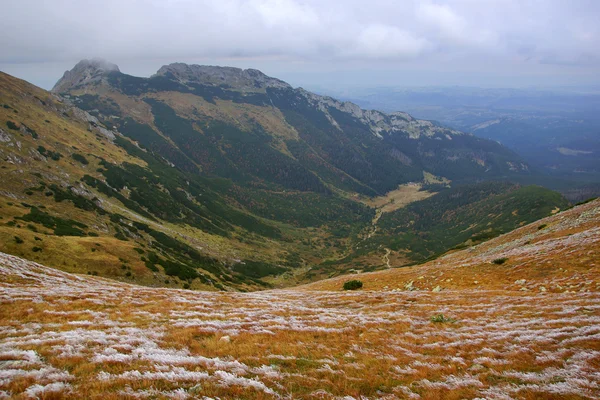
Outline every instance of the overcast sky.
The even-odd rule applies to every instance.
[[[296,86],[319,87],[367,86],[374,85],[407,86],[459,85],[508,87],[600,84],[600,0],[253,0],[2,0],[3,15],[0,38],[0,70],[27,80],[48,89],[81,58],[101,57],[118,64],[123,73],[148,77],[162,65],[174,62],[251,67],[285,80]]]

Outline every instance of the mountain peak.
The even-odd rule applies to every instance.
[[[247,91],[258,91],[263,90],[268,87],[285,88],[291,88],[291,86],[285,82],[268,76],[256,69],[244,69],[232,67],[211,66],[201,65],[190,65],[183,63],[174,63],[164,66],[159,69],[155,76],[165,76],[176,79],[182,82],[194,82],[212,85],[226,85],[232,88]]]
[[[120,72],[119,68],[117,65],[100,58],[94,58],[92,59],[84,59],[79,62],[70,70],[65,72],[63,76],[56,84],[53,88],[52,91],[56,93],[62,93],[81,85],[101,80],[104,75],[110,72]]]

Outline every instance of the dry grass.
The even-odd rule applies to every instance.
[[[253,293],[214,293],[138,287],[99,278],[72,275],[0,253],[0,392],[4,397],[81,398],[318,398],[453,399],[476,398],[503,399],[591,399],[600,397],[600,296],[597,284],[597,249],[600,201],[550,217],[544,234],[532,226],[479,247],[450,256],[436,264],[358,276],[368,288],[382,289],[378,281],[403,282],[408,270],[425,276],[400,290],[314,291],[319,288],[338,288],[336,279],[294,290]],[[441,292],[420,291],[429,278],[441,274],[451,280]],[[559,253],[563,267],[536,268]],[[525,238],[538,247],[528,252],[527,265],[519,241]],[[481,261],[507,253],[509,260],[501,266]],[[578,265],[576,247],[586,251],[590,259]],[[482,278],[479,284],[468,283],[472,269]],[[556,291],[556,284],[577,286],[571,290]],[[452,268],[449,259],[473,265]],[[502,283],[526,275],[526,283]],[[515,269],[514,259],[522,265]]]
[[[400,209],[413,202],[420,201],[432,196],[434,193],[421,190],[423,184],[417,183],[413,183],[411,184],[404,184],[399,186],[396,190],[388,192],[383,196],[372,198],[360,198],[359,201],[368,206],[381,210],[381,212],[391,212]]]

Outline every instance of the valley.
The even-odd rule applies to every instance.
[[[337,0],[67,1],[21,0],[3,2],[0,44],[0,400],[600,400],[600,1]]]
[[[253,70],[180,64],[166,65],[148,79],[122,74],[116,65],[96,60],[82,60],[59,81],[51,93],[5,74],[1,75],[0,118],[1,125],[2,189],[0,196],[0,250],[70,272],[102,276],[142,285],[209,290],[253,290],[297,285],[358,270],[367,271],[411,264],[441,254],[455,246],[473,244],[550,214],[550,210],[566,208],[568,202],[548,190],[510,184],[507,180],[528,177],[528,167],[515,154],[495,143],[398,113],[386,114],[311,93]],[[458,219],[489,218],[487,225],[458,224],[460,231],[449,236],[445,225]],[[431,206],[444,212],[449,220],[426,214]],[[403,234],[393,231],[402,225]]]
[[[197,398],[385,398],[389,399],[488,398],[594,398],[600,395],[598,381],[600,199],[574,205],[552,190],[515,183],[533,178],[528,165],[504,146],[400,113],[384,114],[294,88],[254,70],[170,64],[148,79],[122,74],[114,64],[82,60],[50,93],[3,73],[0,80],[0,311],[0,398],[46,399]]]

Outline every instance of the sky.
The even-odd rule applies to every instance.
[[[139,76],[150,76],[163,65],[175,62],[255,68],[297,86],[311,88],[443,86],[448,85],[492,87],[599,85],[600,79],[600,0],[261,0],[17,0],[2,0],[3,18],[0,33],[0,70],[48,89],[81,59],[100,57],[117,64],[124,73]]]

